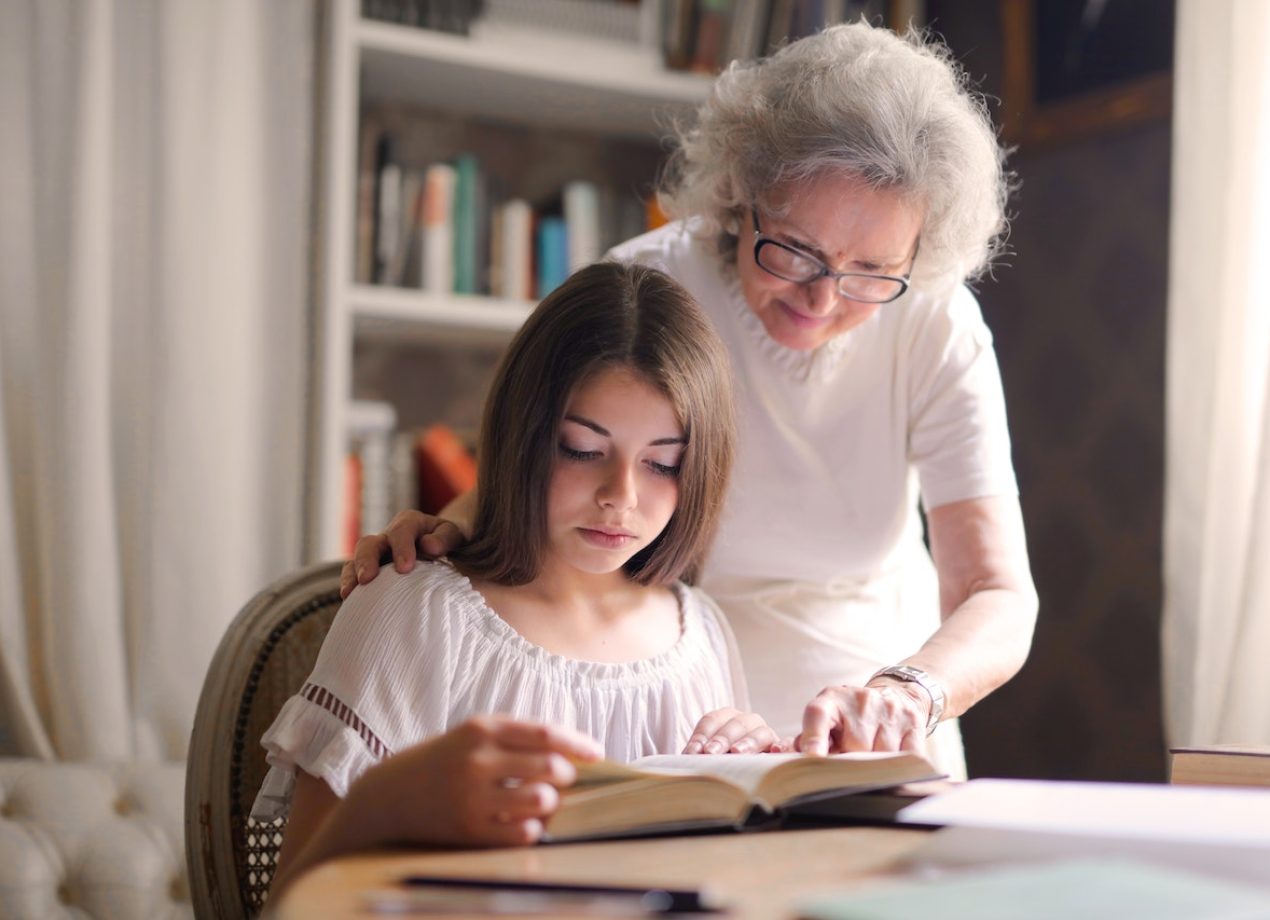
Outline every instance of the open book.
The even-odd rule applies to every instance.
[[[555,841],[730,826],[740,828],[778,821],[783,814],[848,795],[933,779],[942,776],[928,761],[913,753],[893,753],[857,753],[820,757],[792,754],[661,755],[642,758],[627,766],[607,761],[581,765],[576,784],[562,791],[561,805],[546,825],[546,838]]]

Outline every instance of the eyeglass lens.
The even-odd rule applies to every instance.
[[[765,240],[757,248],[756,259],[760,267],[787,280],[805,284],[823,275],[824,266],[816,260],[775,241]],[[864,302],[886,302],[899,296],[905,289],[904,283],[898,279],[881,276],[847,274],[836,278],[838,292],[844,297]]]

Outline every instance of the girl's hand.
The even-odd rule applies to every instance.
[[[709,713],[700,720],[693,732],[684,750],[684,754],[761,753],[781,749],[781,739],[759,714],[740,711],[732,708],[723,708]]]
[[[384,532],[364,535],[357,540],[352,558],[341,569],[340,586],[341,598],[346,598],[357,585],[370,583],[377,575],[382,561],[386,561],[390,552],[397,571],[404,574],[412,570],[417,558],[433,559],[445,555],[464,543],[466,539],[458,525],[441,517],[428,515],[416,510],[409,510],[398,513],[391,521]]]
[[[603,753],[594,739],[564,728],[521,722],[496,715],[473,718],[454,730],[395,755],[367,773],[350,791],[369,820],[380,822],[377,839],[457,846],[501,846],[529,844],[540,838],[546,820],[559,806],[559,789],[570,785],[576,778],[575,762],[597,760]]]
[[[889,751],[908,750],[924,755],[927,723],[931,700],[911,684],[879,678],[877,683],[862,687],[842,686],[825,688],[809,703],[804,712],[803,731],[795,740],[795,747],[804,753],[819,755],[855,751]]]

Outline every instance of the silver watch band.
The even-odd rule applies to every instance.
[[[869,680],[871,681],[880,677],[890,677],[905,682],[915,683],[925,691],[930,698],[931,704],[927,726],[927,735],[932,734],[942,718],[945,709],[946,697],[943,687],[927,671],[908,665],[894,665],[879,669]]]

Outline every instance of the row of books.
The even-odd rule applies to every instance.
[[[663,0],[661,33],[663,56],[667,67],[707,73],[717,72],[734,60],[749,60],[770,54],[784,44],[820,31],[830,25],[866,18],[876,22],[882,22],[885,4],[874,0]]]
[[[661,9],[653,11],[656,35],[667,67],[714,74],[733,60],[747,60],[767,55],[785,43],[819,31],[827,26],[865,17],[875,22],[884,21],[886,4],[883,0],[644,0],[644,4],[658,3]],[[613,39],[612,30],[603,27],[616,14],[623,13],[619,37],[638,41],[638,3],[610,0],[363,0],[363,17],[455,33],[470,34],[476,20],[523,26],[526,21],[560,31],[582,31],[598,38]],[[562,16],[568,24],[558,25]]]
[[[663,221],[658,212],[635,196],[584,180],[569,181],[551,201],[539,202],[499,194],[498,184],[483,170],[479,159],[471,153],[416,169],[397,161],[393,138],[386,133],[371,141],[364,139],[359,180],[355,278],[358,282],[417,288],[439,294],[460,293],[518,300],[537,300],[561,283],[572,271],[601,257],[609,247]]]
[[[396,23],[458,34],[469,34],[472,21],[482,13],[483,0],[362,0],[362,18]]]
[[[350,556],[359,534],[383,530],[393,515],[404,508],[417,508],[428,513],[437,513],[455,498],[476,486],[476,460],[468,444],[454,429],[440,423],[417,429],[398,429],[395,409],[391,404],[375,401],[355,401],[350,408],[348,430],[349,449],[345,459],[342,541],[345,554]]]

